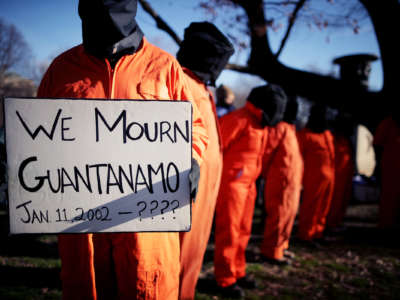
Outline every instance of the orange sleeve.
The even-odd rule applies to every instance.
[[[59,55],[61,56],[55,58],[49,66],[42,78],[39,86],[37,92],[37,98],[49,98],[56,97],[57,91],[61,92],[61,96],[64,93],[65,89],[60,83],[60,79],[58,76],[58,74],[64,75],[63,55]]]
[[[209,141],[207,133],[203,123],[201,114],[193,100],[192,102],[191,100],[193,107],[193,145],[192,143],[193,151],[193,156],[199,163],[200,166],[202,161],[202,156],[206,149]]]
[[[207,147],[209,141],[206,129],[200,112],[196,105],[191,92],[188,87],[183,70],[176,61],[172,68],[172,76],[169,83],[169,87],[172,88],[175,86],[173,95],[172,99],[183,100],[189,100],[192,104],[192,155],[201,166],[202,161],[202,157]]]

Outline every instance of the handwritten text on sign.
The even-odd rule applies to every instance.
[[[190,229],[190,198],[188,176],[191,165],[191,103],[181,101],[125,101],[7,98],[5,102],[7,154],[8,158],[10,227],[11,233],[116,232],[162,231],[186,231]]]

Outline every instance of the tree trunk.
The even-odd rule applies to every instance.
[[[395,46],[395,38],[392,33],[398,22],[399,13],[399,5],[396,0],[388,0],[383,3],[372,0],[360,0],[369,13],[375,29],[381,52],[381,57],[384,68],[384,88],[379,92],[362,91],[344,84],[341,80],[331,77],[295,69],[286,66],[276,59],[272,52],[268,39],[268,33],[266,29],[266,19],[262,0],[240,1],[233,1],[245,9],[248,19],[248,23],[251,34],[251,52],[248,64],[249,70],[253,73],[258,75],[268,82],[279,84],[288,91],[316,102],[322,102],[334,107],[345,108],[351,112],[357,121],[364,124],[373,130],[388,111],[391,101],[386,97],[389,91],[394,91],[396,77],[394,72],[399,68],[397,56],[400,52],[399,46]]]
[[[380,56],[383,68],[383,91],[394,91],[397,85],[398,85],[396,76],[399,71],[400,64],[399,62],[400,48],[399,43],[394,42],[397,40],[396,33],[399,27],[400,5],[397,0],[376,1],[372,0],[359,0],[365,7],[368,12],[374,27],[380,50]]]

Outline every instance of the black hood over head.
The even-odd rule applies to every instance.
[[[306,126],[308,128],[312,131],[317,133],[321,133],[328,129],[329,128],[328,117],[328,109],[326,105],[320,104],[314,104],[311,108],[309,117],[308,122]]]
[[[134,53],[139,47],[143,38],[143,34],[136,22],[135,18],[137,10],[137,0],[80,0],[78,9],[82,24],[83,45],[87,52],[99,58],[111,58],[115,56],[121,56],[128,53]]]
[[[284,121],[290,124],[295,124],[297,120],[299,108],[299,104],[297,98],[292,96],[293,97],[288,97],[288,100],[284,114],[283,121]]]
[[[287,103],[287,98],[286,94],[283,89],[279,86],[274,84],[267,84],[269,85],[260,86],[253,89],[250,93],[247,99],[250,102],[255,106],[263,110],[263,126],[275,126],[284,119],[283,118]]]
[[[215,86],[215,82],[218,77],[226,65],[230,57],[234,52],[233,46],[225,35],[224,35],[212,24],[208,22],[193,22],[185,30],[184,37],[177,55],[178,60],[181,65],[189,69],[194,73],[207,85]]]
[[[333,128],[334,132],[338,134],[346,137],[350,137],[354,134],[355,122],[352,118],[351,114],[347,112],[343,111],[339,111],[336,117],[333,121]]]

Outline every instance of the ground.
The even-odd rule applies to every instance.
[[[296,259],[292,266],[278,267],[259,262],[259,252],[258,248],[262,235],[262,217],[260,210],[256,210],[252,235],[246,255],[248,259],[248,274],[258,282],[258,289],[246,290],[246,299],[400,299],[400,240],[398,234],[381,231],[375,227],[378,208],[377,203],[359,204],[349,206],[345,221],[347,231],[321,247],[308,247],[294,240],[291,243],[291,249],[296,255]],[[57,250],[57,238],[53,235],[9,236],[6,211],[0,211],[0,299],[61,299],[60,266]],[[213,236],[211,236],[204,263],[196,299],[225,299],[221,296],[212,293],[213,277]],[[204,285],[208,287],[205,292]]]

